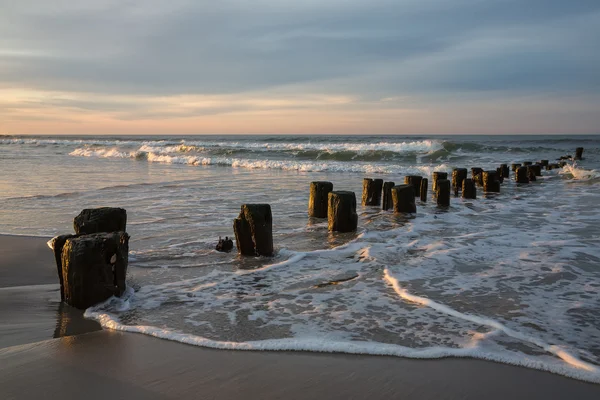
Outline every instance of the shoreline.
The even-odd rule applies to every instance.
[[[133,333],[101,330],[95,321],[84,319],[83,312],[61,304],[53,256],[46,244],[48,238],[7,235],[0,235],[0,384],[7,398],[59,397],[64,398],[98,398],[131,396],[135,398],[284,398],[289,399],[312,398],[392,398],[402,394],[412,398],[487,398],[491,399],[520,398],[599,398],[600,385],[593,384],[538,370],[470,358],[448,358],[425,360],[398,357],[293,351],[250,351],[218,350],[184,344]]]

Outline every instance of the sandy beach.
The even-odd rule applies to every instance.
[[[475,398],[502,399],[560,398],[595,399],[600,396],[600,386],[586,383],[539,371],[484,361],[466,359],[416,360],[388,357],[290,352],[247,352],[214,350],[180,344],[137,334],[104,331],[94,322],[83,319],[81,312],[60,304],[52,255],[46,246],[46,238],[11,236],[0,236],[0,385],[4,399],[56,398],[69,399],[83,398],[90,399],[121,398],[149,399],[186,398],[229,399],[347,399],[378,398],[454,399]]]

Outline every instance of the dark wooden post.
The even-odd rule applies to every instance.
[[[450,181],[446,179],[447,180],[438,180],[437,190],[436,195],[437,205],[443,207],[448,207],[450,204],[450,195],[451,185]],[[461,186],[466,178],[460,180]],[[466,169],[464,169],[465,173],[466,175]],[[461,189],[462,191],[462,186]]]
[[[238,251],[241,255],[256,256],[273,256],[272,216],[270,204],[243,204],[240,213],[234,221],[233,227],[236,239],[236,244]]]
[[[518,183],[529,183],[528,171],[527,167],[522,166],[517,169],[515,175],[515,181]]]
[[[549,160],[540,160],[538,164],[539,164],[543,167],[547,167],[549,164]]]
[[[505,178],[509,178],[510,176],[510,170],[507,164],[501,164],[502,177]]]
[[[414,190],[413,186],[405,184],[392,187],[393,208],[396,213],[416,213],[416,208]]]
[[[356,212],[356,197],[354,192],[348,191],[334,191],[329,193],[328,204],[328,227],[329,231],[344,232],[351,232],[356,231],[358,223],[358,216]]]
[[[482,175],[484,192],[500,192],[500,183],[497,178],[497,171],[483,171]]]
[[[575,149],[577,150],[576,151],[575,160],[579,160],[583,159],[582,155],[583,155],[584,148],[583,147],[579,147]]]
[[[527,175],[530,182],[536,181],[536,173],[535,168],[532,167],[534,166],[527,166]]]
[[[471,179],[468,178],[463,181],[462,196],[462,198],[469,199],[476,199],[476,186],[475,182]]]
[[[382,209],[384,210],[388,210],[393,208],[393,204],[392,193],[391,189],[395,186],[395,182],[385,182],[383,186],[383,194]]]
[[[405,176],[404,183],[412,186],[414,191],[414,195],[415,197],[419,196],[422,178],[422,176]]]
[[[321,218],[327,218],[328,199],[328,195],[333,189],[333,185],[331,182],[323,181],[316,181],[310,183],[310,193],[308,210],[308,214],[310,217]]]
[[[381,196],[382,192],[383,180],[381,179],[374,179],[365,178],[363,181],[362,205],[369,206],[379,206],[381,203]]]
[[[528,167],[531,168],[534,172],[536,177],[537,176],[542,176],[541,169],[542,166],[538,164],[533,165]]]
[[[481,186],[483,185],[483,181],[482,177],[483,169],[478,167],[474,167],[472,168],[471,169],[471,176],[473,181],[477,184]]]
[[[77,237],[78,235],[67,234],[54,237],[52,240],[52,249],[54,253],[56,266],[59,279],[60,287],[61,300],[65,300],[63,276],[62,259],[62,254],[63,248],[67,240],[73,238]]]
[[[100,233],[84,235],[67,239],[62,249],[62,270],[65,302],[76,308],[85,309],[93,305],[106,300],[112,296],[120,296],[125,290],[125,280],[128,262],[128,247],[129,235],[124,232],[113,232],[111,233]]]
[[[526,161],[521,164],[524,166],[528,166],[533,165],[533,162],[527,161]]]
[[[502,184],[504,179],[503,178],[502,174],[503,174],[501,166],[496,169],[496,178],[500,184]]]
[[[465,168],[454,168],[452,172],[452,186],[454,189],[456,197],[458,195],[458,191],[462,189],[462,184],[463,180],[467,178],[467,169]],[[436,186],[436,196],[438,192],[437,189],[437,184]],[[438,182],[439,184],[439,179]]]
[[[76,234],[89,234],[93,233],[126,231],[127,214],[125,209],[120,208],[102,207],[103,208],[87,209],[82,210],[80,214],[74,218],[74,229]]]
[[[513,172],[516,172],[518,168],[522,166],[522,165],[517,163],[513,163],[512,165],[511,163],[511,168]]]
[[[428,183],[428,179],[427,178],[423,178],[421,181],[420,193],[420,197],[421,201],[426,202],[427,200]]]
[[[441,179],[446,179],[448,178],[448,174],[447,172],[435,171],[432,174],[432,192],[435,193],[437,188],[437,181]]]

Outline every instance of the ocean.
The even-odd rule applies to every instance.
[[[0,136],[0,234],[50,236],[73,232],[72,220],[84,208],[111,206],[127,208],[130,245],[127,294],[86,310],[86,315],[108,328],[132,331],[201,346],[245,350],[299,350],[397,356],[416,358],[473,357],[538,369],[600,384],[600,136],[547,136],[78,136]],[[403,183],[404,175],[421,175],[430,179],[433,171],[450,171],[455,167],[494,169],[504,163],[555,159],[574,152],[576,147],[585,147],[584,159],[547,172],[535,182],[523,186],[506,179],[499,194],[484,195],[479,187],[476,201],[452,197],[450,209],[438,209],[430,192],[427,202],[417,201],[417,214],[399,215],[373,207],[358,206],[359,224],[357,233],[328,233],[326,220],[308,219],[307,210],[310,181],[331,180],[335,190],[354,190],[360,203],[363,177]],[[250,258],[214,251],[219,236],[233,236],[232,224],[243,203],[269,203],[273,211],[275,257]]]

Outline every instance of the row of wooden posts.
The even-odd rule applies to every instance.
[[[128,250],[129,236],[126,231],[127,213],[123,208],[104,208],[86,209],[73,219],[75,233],[55,237],[51,242],[56,262],[62,300],[75,307],[84,309],[115,295],[119,296],[124,292],[128,260]],[[355,193],[350,191],[333,191],[333,183],[318,181],[311,183],[308,212],[310,218],[328,218],[328,230],[338,232],[356,232],[358,222]],[[432,187],[438,206],[449,207],[452,187],[456,197],[461,191],[463,199],[476,199],[476,185],[482,186],[485,192],[500,192],[500,184],[511,174],[508,165],[503,164],[495,170],[484,171],[480,168],[471,168],[471,178],[467,178],[467,168],[454,168],[450,180],[447,172],[435,171],[432,175]],[[361,203],[365,206],[381,206],[383,210],[393,210],[400,213],[416,213],[415,197],[419,196],[422,201],[427,201],[428,179],[421,176],[412,175],[404,177],[404,184],[400,185],[380,179],[364,178]],[[274,256],[271,208],[269,204],[244,204],[233,224],[238,252],[242,255],[255,256]],[[551,164],[545,159],[537,163],[527,162],[511,165],[517,183],[529,183],[542,174],[542,168],[550,170],[567,164]],[[227,237],[216,246],[219,251],[230,251],[233,245]],[[583,148],[577,148],[576,159],[581,159]]]

